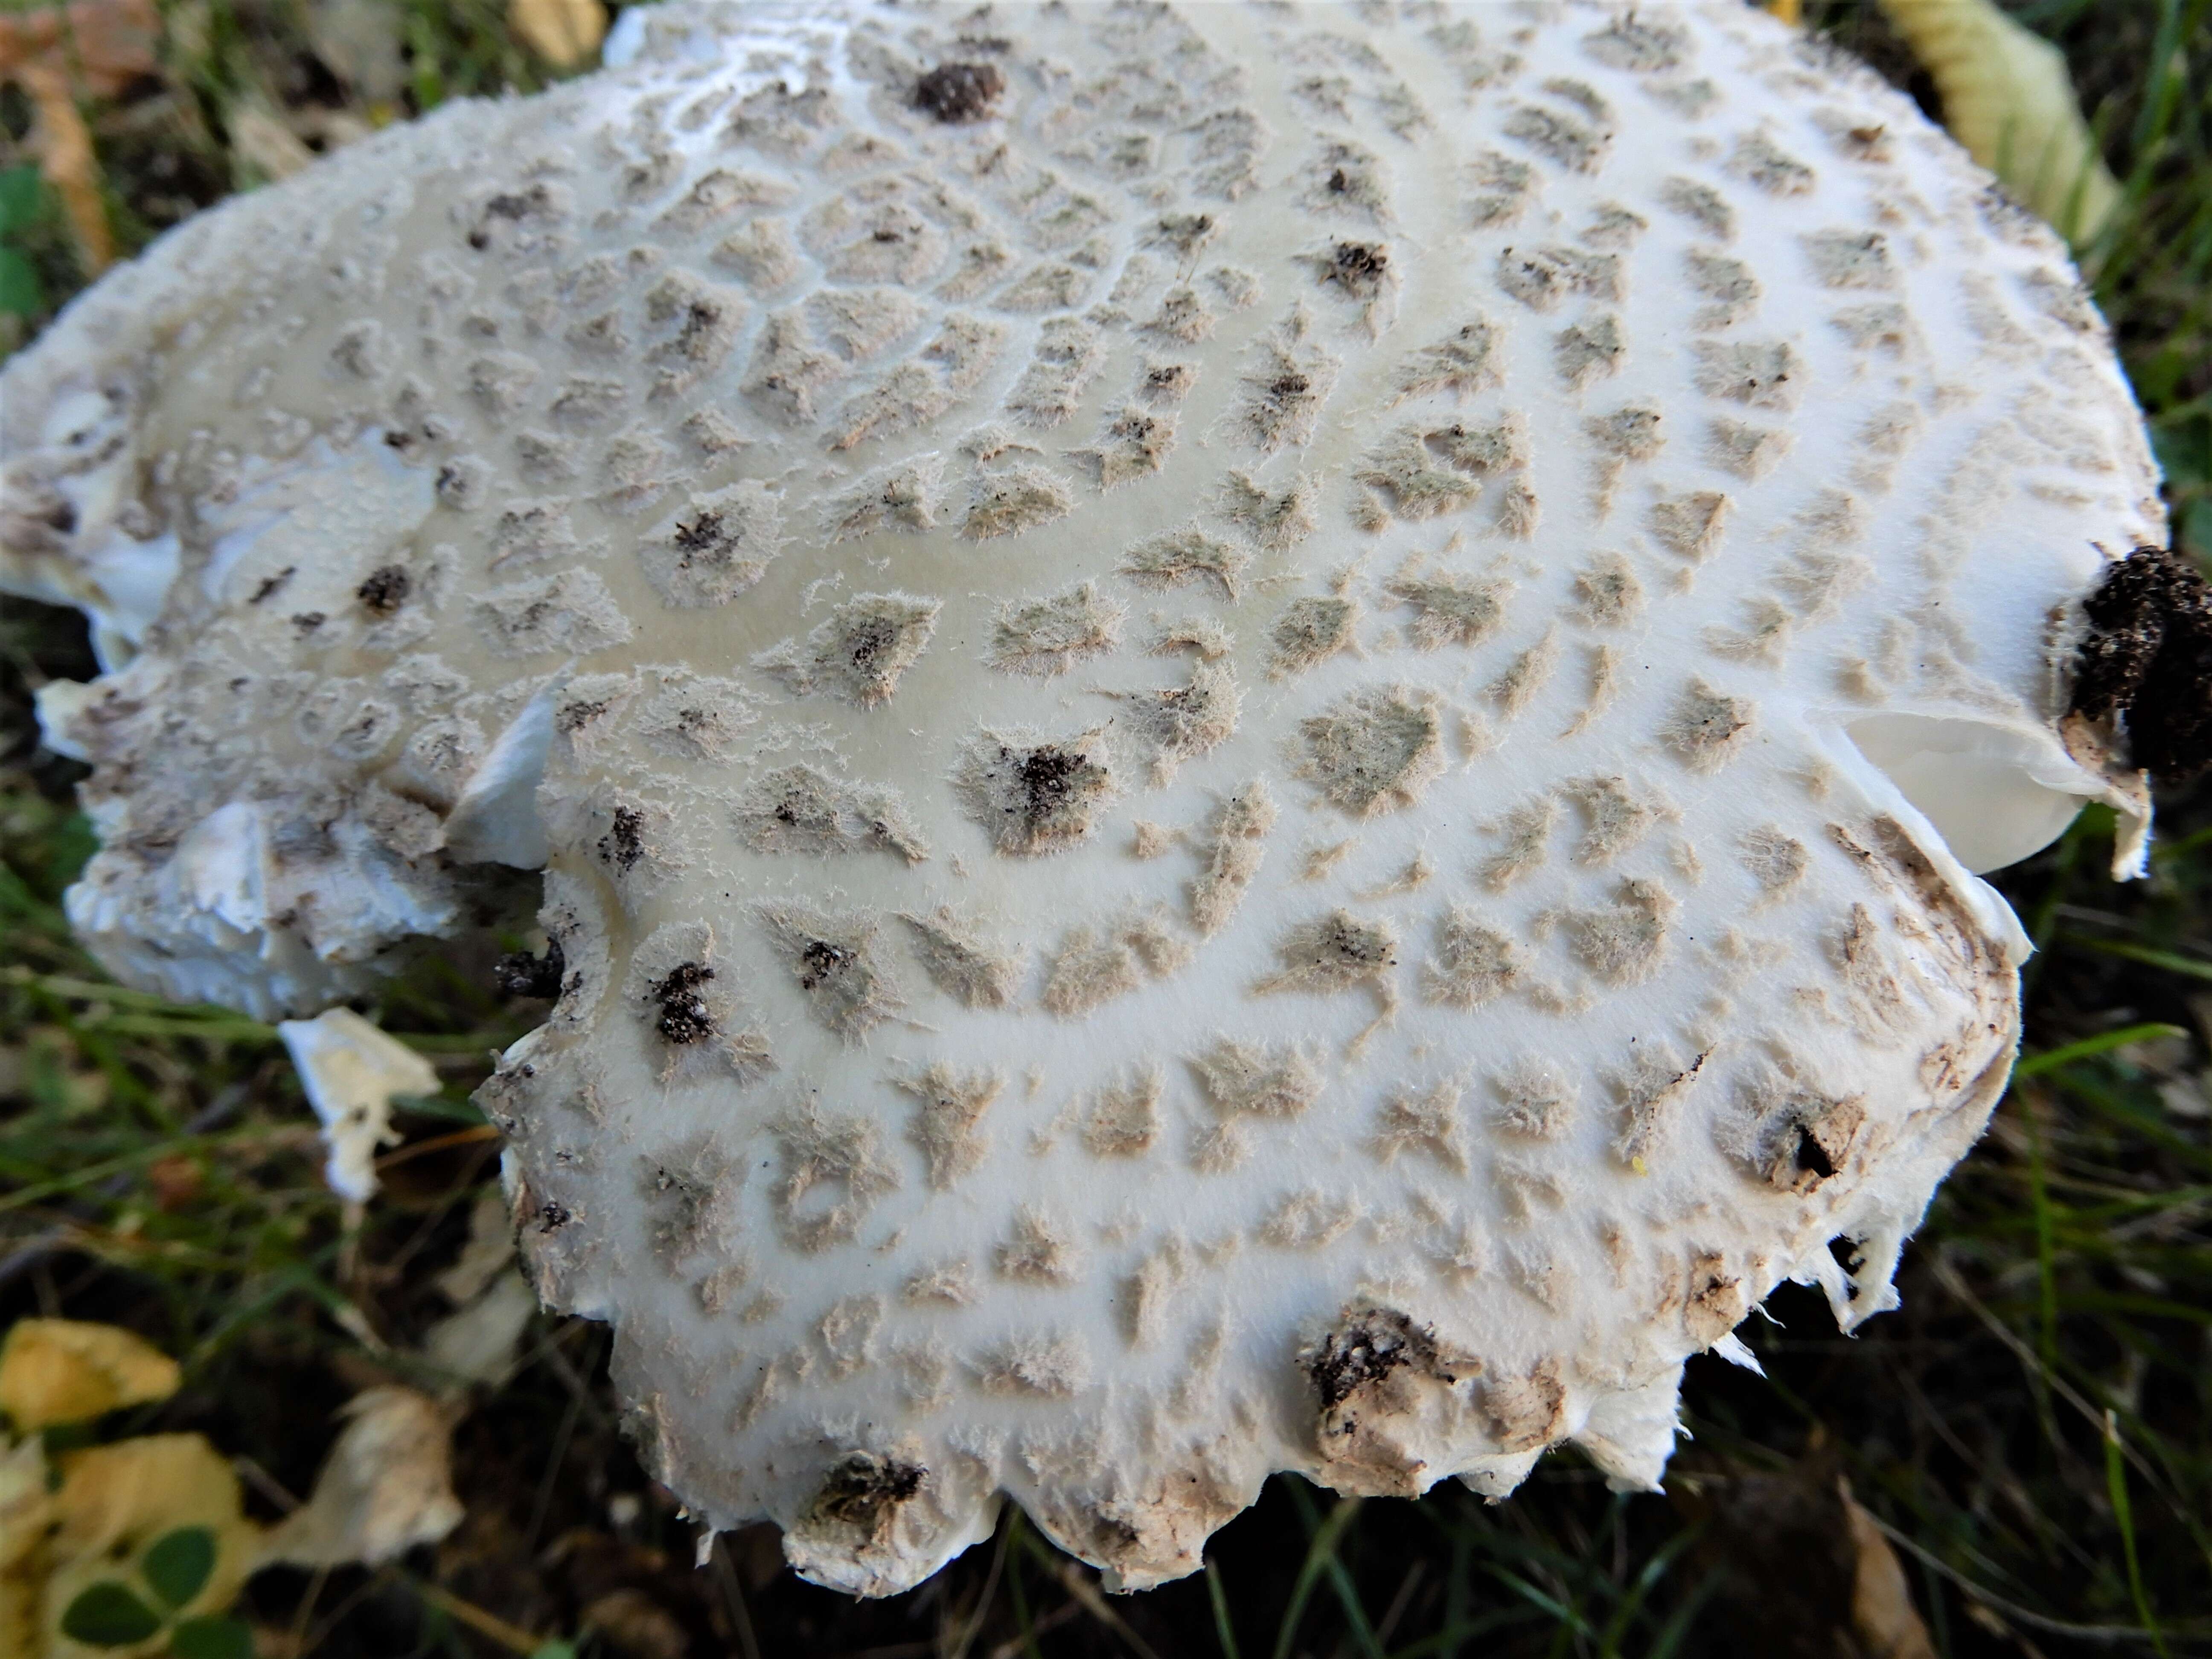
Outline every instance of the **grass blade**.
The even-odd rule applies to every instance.
[[[1224,1659],[1242,1659],[1235,1638],[1224,1581],[1217,1563],[1210,1558],[1206,1561],[1204,1569],[1218,1644]]]
[[[2201,980],[2212,981],[2212,963],[2170,951],[2123,941],[2068,935],[2065,943]]]
[[[2046,1176],[2042,1115],[2038,1100],[2024,1097],[2021,1115],[2026,1129],[2029,1158],[2028,1169],[2031,1205],[2035,1236],[2038,1270],[2039,1328],[2039,1352],[2046,1372],[2057,1369],[2058,1306],[2052,1205]]]
[[[2023,1056],[2014,1066],[2014,1079],[2029,1079],[2075,1062],[2118,1049],[2133,1043],[2169,1037],[2185,1037],[2189,1035],[2185,1028],[2165,1023],[2148,1022],[2090,1036],[2059,1048]]]
[[[1364,1500],[1358,1498],[1341,1498],[1315,1529],[1305,1557],[1301,1565],[1279,1625],[1272,1659],[1288,1659],[1314,1585],[1334,1559],[1344,1533],[1355,1518]]]
[[[2115,1521],[2120,1532],[2124,1565],[2131,1597],[2140,1620],[2150,1636],[2154,1650],[2164,1658],[2169,1650],[2150,1603],[2142,1570],[2121,1441],[2116,1414],[2108,1409],[2104,1417],[2105,1467],[2107,1488]]]

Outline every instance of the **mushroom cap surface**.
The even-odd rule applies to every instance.
[[[616,1326],[615,1374],[653,1468],[712,1528],[773,1516],[799,1571],[860,1595],[904,1589],[989,1531],[1001,1492],[1123,1589],[1174,1577],[1279,1468],[1352,1492],[1510,1492],[1547,1447],[1571,1440],[1622,1486],[1656,1486],[1674,1441],[1680,1371],[1786,1279],[1821,1285],[1846,1328],[1887,1305],[1899,1246],[2002,1093],[2017,1036],[2018,923],[1973,873],[2033,850],[2091,797],[2144,817],[2142,787],[2065,708],[2082,595],[2164,525],[2139,414],[2060,244],[1874,76],[1744,7],[792,8],[672,4],[624,15],[620,67],[531,100],[453,105],[179,228],[6,368],[7,579],[92,610],[113,672],[46,700],[55,740],[87,757],[102,842],[70,912],[121,977],[268,1012],[305,1012],[368,988],[411,939],[476,927],[492,865],[539,866],[560,997],[486,1085],[526,1255],[544,1299]]]

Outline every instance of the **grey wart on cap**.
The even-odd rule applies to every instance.
[[[1447,1476],[1501,1497],[1565,1441],[1628,1489],[1660,1481],[1687,1355],[1748,1357],[1732,1329],[1784,1279],[1821,1286],[1844,1329],[1890,1305],[1899,1249],[2002,1092],[2017,1037],[2021,927],[1975,873],[2034,851],[2090,799],[2118,809],[2132,868],[2149,823],[2141,734],[2185,716],[2203,601],[2168,562],[2154,467],[2109,340],[2057,240],[1872,74],[1745,7],[992,8],[668,4],[625,12],[609,70],[531,100],[455,103],[183,226],[83,298],[3,372],[8,584],[89,611],[107,672],[45,694],[50,741],[93,764],[83,793],[103,842],[69,904],[87,943],[125,981],[259,1012],[301,1014],[366,991],[416,943],[476,927],[502,866],[543,869],[546,960],[504,973],[556,1000],[485,1086],[525,1254],[547,1304],[613,1323],[616,1378],[649,1466],[710,1529],[770,1516],[803,1574],[864,1595],[906,1589],[989,1532],[1002,1496],[1123,1589],[1181,1576],[1275,1469],[1355,1493],[1417,1494]]]

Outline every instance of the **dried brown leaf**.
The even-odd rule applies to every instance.
[[[112,98],[135,81],[157,73],[161,24],[155,0],[75,0],[68,6],[46,6],[0,17],[0,79],[21,78],[43,70],[59,74],[91,96]]]
[[[80,259],[88,275],[97,275],[113,261],[113,247],[100,186],[100,175],[91,135],[79,111],[64,72],[50,61],[43,60],[20,67],[15,73],[36,112],[30,143],[39,160],[41,173],[59,195]]]
[[[347,1422],[325,1460],[309,1501],[268,1534],[261,1560],[319,1568],[353,1564],[380,1565],[416,1545],[442,1540],[465,1516],[464,1508],[452,1490],[450,1416],[437,1402],[404,1386],[380,1386],[364,1389],[342,1409]]]
[[[1909,1584],[1896,1553],[1869,1513],[1851,1495],[1847,1483],[1839,1482],[1839,1492],[1849,1524],[1850,1544],[1856,1560],[1851,1602],[1851,1620],[1863,1650],[1875,1659],[1936,1659],[1936,1652],[1927,1630],[1913,1603]]]

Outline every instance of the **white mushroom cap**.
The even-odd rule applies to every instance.
[[[713,1528],[772,1516],[802,1572],[864,1595],[907,1588],[988,1531],[1001,1492],[1123,1588],[1193,1571],[1205,1537],[1285,1468],[1348,1492],[1413,1493],[1450,1474],[1496,1496],[1569,1439],[1624,1486],[1655,1485],[1673,1445],[1680,1373],[1786,1278],[1823,1285],[1845,1328],[1887,1305],[1899,1246],[2001,1093],[2017,1033],[2018,924],[1972,871],[2032,851],[2089,797],[2146,818],[2141,780],[2104,758],[2115,734],[2065,717],[2082,595],[2163,526],[2139,416],[2059,244],[1876,79],[1742,7],[1000,9],[954,20],[889,8],[664,6],[623,31],[626,66],[532,100],[451,108],[184,228],[7,369],[13,499],[70,502],[8,549],[13,579],[80,599],[138,654],[64,708],[106,839],[71,913],[118,974],[253,1007],[310,1006],[360,986],[409,935],[459,930],[473,861],[544,861],[562,995],[484,1089],[540,1293],[617,1327],[616,1372],[655,1470]],[[110,577],[167,539],[179,573],[156,611]]]

